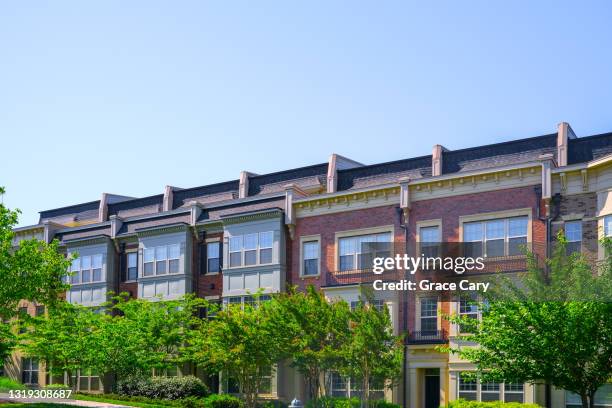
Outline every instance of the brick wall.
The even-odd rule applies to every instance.
[[[194,244],[193,264],[194,276],[194,282],[196,282],[197,288],[196,292],[199,297],[214,296],[220,296],[222,293],[222,283],[223,277],[222,272],[212,275],[200,274],[200,262],[206,262],[206,259],[200,259],[199,244]],[[223,232],[215,233],[207,234],[205,238],[219,238],[223,245]],[[220,253],[223,254],[223,248]]]
[[[596,256],[598,248],[598,226],[595,218],[597,210],[597,194],[593,192],[589,193],[562,196],[559,205],[559,216],[553,222],[551,234],[551,240],[554,240],[557,234],[564,226],[563,220],[562,216],[572,216],[574,215],[582,217],[582,231],[583,235],[582,250],[592,256]]]

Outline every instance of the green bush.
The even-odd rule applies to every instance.
[[[461,399],[454,401],[450,402],[445,408],[541,408],[536,404],[526,404],[514,402],[510,403],[505,403],[500,401],[486,402],[469,401]]]
[[[209,408],[243,408],[244,405],[242,400],[234,396],[226,394],[211,394],[203,400],[204,402],[204,407]]]
[[[47,389],[52,390],[67,390],[71,388],[66,385],[62,384],[49,384],[51,385],[47,385],[43,388]]]
[[[152,378],[134,377],[129,377],[117,383],[117,391],[120,395],[135,396],[141,396],[154,399],[176,400],[191,397],[204,397],[209,394],[208,388],[199,378],[192,376],[186,376],[182,377],[156,377]]]
[[[326,396],[313,401],[312,400],[307,403],[307,408],[361,408],[361,401],[356,397],[349,398],[341,397],[330,397]],[[384,400],[370,400],[365,404],[370,408],[400,408],[400,406],[396,404],[390,403]]]
[[[10,390],[18,390],[25,389],[24,385],[11,379],[7,377],[0,377],[0,392],[6,392]]]

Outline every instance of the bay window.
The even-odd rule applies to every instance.
[[[101,282],[102,280],[103,254],[97,254],[95,255],[90,255],[77,258],[72,261],[70,270],[72,274],[71,279],[72,284]]]
[[[164,275],[169,273],[172,274],[180,273],[180,244],[172,244],[170,245],[151,247],[144,248],[143,272],[143,276]]]
[[[269,264],[273,262],[273,231],[265,231],[267,232],[254,233],[229,237],[229,267],[249,266],[265,264]]]

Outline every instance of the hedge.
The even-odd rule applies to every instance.
[[[307,403],[307,408],[361,408],[361,401],[356,397],[349,398],[341,397],[322,397],[314,401],[312,400]],[[384,400],[371,400],[366,402],[369,408],[400,408],[400,406],[396,404],[390,403]]]
[[[120,395],[135,396],[141,396],[154,399],[174,400],[183,399],[189,397],[205,397],[210,393],[208,388],[201,380],[194,376],[186,376],[182,377],[155,377],[151,378],[135,377],[129,377],[117,383],[117,391]]]
[[[506,403],[499,401],[487,402],[469,401],[461,399],[454,401],[450,402],[446,407],[442,406],[440,408],[540,408],[540,406],[536,404],[527,404],[514,402]]]

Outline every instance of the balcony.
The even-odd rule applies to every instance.
[[[390,270],[380,274],[375,274],[371,268],[365,269],[342,271],[329,271],[326,275],[326,286],[333,286],[349,285],[362,284],[366,284],[374,282],[376,280],[382,280],[386,282],[397,281],[404,278],[403,271]]]
[[[410,332],[406,338],[406,344],[418,345],[419,344],[443,344],[448,342],[448,338],[446,330],[442,329],[443,330],[437,330],[415,331]]]

